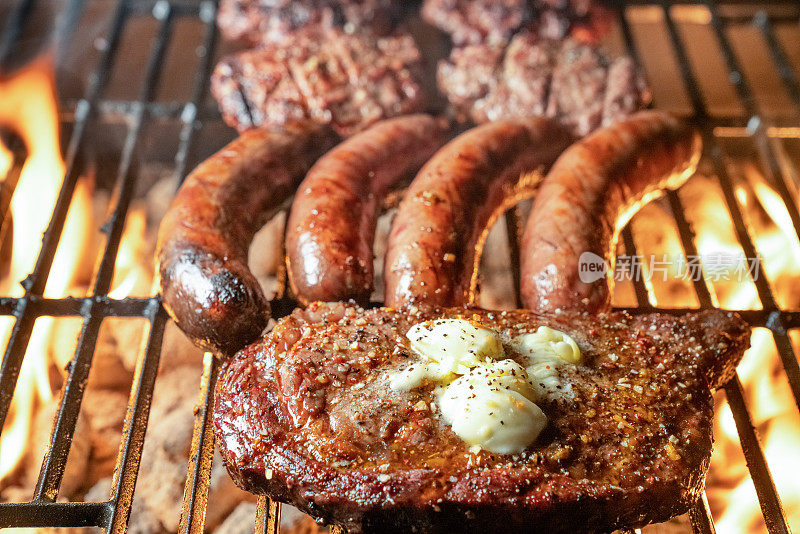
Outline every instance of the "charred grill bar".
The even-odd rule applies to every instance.
[[[32,274],[22,283],[26,293],[20,298],[0,296],[0,314],[16,319],[0,366],[0,429],[8,413],[22,362],[37,317],[80,317],[84,322],[70,367],[32,503],[0,504],[0,526],[100,526],[111,532],[126,532],[167,318],[158,297],[115,299],[108,296],[123,228],[138,175],[132,170],[132,159],[149,120],[168,120],[179,127],[180,137],[173,165],[177,186],[186,175],[193,157],[200,121],[217,118],[216,109],[206,104],[207,87],[218,39],[215,23],[216,1],[120,0],[112,17],[106,43],[83,98],[64,107],[73,125],[66,149],[66,175]],[[615,3],[627,53],[640,60],[629,17],[629,8],[646,5],[659,9],[683,86],[704,137],[707,157],[719,182],[738,242],[747,258],[757,258],[757,251],[734,192],[734,182],[727,169],[725,147],[716,133],[723,128],[749,138],[758,157],[761,171],[784,203],[799,238],[800,216],[792,192],[799,169],[783,163],[778,144],[769,127],[779,127],[783,137],[800,138],[796,126],[800,111],[800,81],[776,35],[775,24],[798,23],[800,9],[796,2],[776,0],[759,8],[738,2],[652,2],[644,0],[619,1]],[[146,346],[138,357],[109,501],[101,503],[60,503],[56,502],[102,320],[107,317],[143,317],[150,323]],[[89,142],[88,130],[101,121],[124,121],[127,129],[116,173],[113,211],[103,230],[108,237],[90,295],[83,298],[43,298],[43,294],[76,184],[83,169],[78,157]],[[692,66],[672,8],[678,4],[703,5],[711,16],[708,22],[745,115],[720,118],[709,114],[698,82],[700,75]],[[210,406],[218,362],[209,356],[198,393],[199,403],[183,502],[181,532],[203,532],[213,449]],[[737,25],[754,25],[763,40],[794,110],[787,117],[769,121],[763,116],[754,96],[759,88],[748,84],[726,30]],[[737,376],[725,389],[765,521],[770,533],[790,532],[782,506],[744,398],[742,385]],[[198,52],[198,66],[194,74],[191,101],[159,103],[154,97],[163,74],[164,58],[178,18],[198,18],[205,28]],[[103,98],[116,61],[126,51],[119,45],[127,22],[137,17],[153,17],[158,24],[137,101],[114,101]],[[770,329],[796,403],[800,410],[800,367],[788,331],[800,327],[800,310],[782,310],[762,269],[759,277],[751,277],[763,308],[741,313],[753,325]],[[17,0],[0,35],[0,64],[4,64],[21,34],[35,0]],[[698,255],[694,235],[678,193],[668,192],[667,197],[685,255]],[[256,532],[277,533],[279,528],[279,504],[260,499],[256,523]],[[700,500],[690,513],[695,533],[711,533],[715,531],[706,499]],[[82,0],[69,1],[61,40],[66,43],[85,5]],[[15,174],[25,156],[20,148],[5,187],[0,216],[5,217]],[[708,283],[698,279],[693,286],[702,309],[716,305]],[[639,306],[631,312],[653,311],[643,280],[633,283]],[[510,244],[513,272],[519,300],[519,242],[512,238]],[[290,311],[294,303],[280,296],[273,304],[273,314],[280,317]],[[505,217],[510,236],[518,235],[520,215],[514,209]],[[621,236],[628,255],[637,255],[630,227]],[[768,13],[767,7],[781,6],[779,14]],[[742,8],[729,15],[724,9],[733,6]]]

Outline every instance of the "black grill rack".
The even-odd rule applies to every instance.
[[[80,335],[64,386],[49,445],[31,503],[0,504],[0,527],[96,526],[115,533],[126,531],[140,462],[167,317],[158,297],[115,299],[108,297],[120,240],[137,179],[132,160],[149,120],[169,120],[180,129],[180,138],[173,160],[176,185],[184,178],[196,149],[199,127],[220,118],[207,99],[208,81],[218,40],[215,24],[216,0],[118,0],[106,36],[106,42],[82,99],[63,105],[71,129],[65,155],[67,172],[33,272],[23,281],[24,297],[0,297],[0,314],[16,319],[0,368],[0,429],[7,415],[26,348],[38,316],[82,318]],[[797,71],[775,32],[782,25],[797,25],[800,20],[800,3],[777,0],[756,5],[742,2],[615,0],[621,40],[628,53],[642,62],[630,19],[631,11],[644,6],[656,11],[667,35],[671,54],[690,105],[687,115],[701,127],[705,145],[705,157],[719,184],[739,243],[748,258],[757,258],[757,251],[734,191],[734,181],[726,165],[726,149],[718,134],[723,130],[751,144],[760,171],[782,199],[800,239],[800,216],[795,199],[797,162],[787,162],[784,142],[800,142],[800,85]],[[100,328],[105,317],[141,317],[150,323],[146,344],[138,357],[109,501],[98,503],[56,502]],[[42,297],[80,171],[79,156],[91,140],[87,133],[98,121],[123,121],[127,129],[117,168],[113,213],[102,230],[108,236],[90,294],[82,298],[46,298]],[[673,10],[681,4],[703,6],[742,113],[725,116],[709,113],[701,88],[702,75],[693,64]],[[206,358],[184,495],[180,532],[203,532],[214,442],[210,407],[218,364],[215,358]],[[772,533],[791,532],[737,376],[724,387],[768,530]],[[162,102],[154,98],[163,73],[164,59],[178,19],[197,18],[206,29],[197,49],[198,62],[190,101]],[[756,97],[760,86],[749,82],[729,37],[729,29],[745,26],[756,28],[770,55],[762,61],[772,62],[790,102],[789,112],[765,116]],[[129,74],[143,81],[137,101],[123,101],[104,98],[115,60],[127,51],[119,45],[125,25],[135,18],[154,19],[157,25],[145,71]],[[764,274],[752,279],[763,309],[741,313],[751,324],[771,330],[796,404],[800,410],[800,367],[788,333],[791,328],[800,328],[800,311],[781,309]],[[16,0],[0,36],[0,65],[11,53],[37,0]],[[671,192],[666,196],[686,256],[698,255],[694,235],[678,193]],[[279,529],[280,506],[263,497],[259,502],[255,531],[276,533]],[[60,38],[65,43],[74,35],[75,22],[86,7],[84,0],[66,0]],[[690,516],[695,533],[716,532],[705,497],[692,508]],[[514,209],[507,214],[512,265],[518,286],[519,247],[517,238],[520,216]],[[715,301],[707,281],[693,282],[700,308],[714,307]],[[633,284],[639,305],[632,312],[653,311],[644,283]],[[629,227],[622,234],[627,254],[637,254]],[[276,309],[288,312],[292,303],[278,298]],[[4,186],[13,191],[15,173],[13,169]],[[0,203],[3,218],[9,210],[7,195]]]

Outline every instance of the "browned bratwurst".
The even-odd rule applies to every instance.
[[[336,135],[327,127],[309,123],[303,123],[281,130],[255,130],[244,133],[198,167],[189,175],[173,201],[160,227],[157,253],[162,297],[165,307],[181,329],[199,346],[229,356],[259,337],[269,318],[269,304],[247,264],[248,248],[255,233],[292,194],[312,164],[337,141]]]
[[[477,127],[459,136],[444,147],[426,164],[412,183],[401,205],[392,227],[384,270],[386,285],[385,300],[386,306],[396,306],[408,302],[423,302],[427,304],[450,306],[463,304],[472,300],[476,282],[476,268],[488,228],[497,216],[537,184],[540,176],[571,142],[571,136],[561,125],[538,116],[497,121]]]
[[[701,153],[701,137],[692,128],[671,115],[654,111],[642,111],[621,122],[599,130],[574,145],[560,157],[544,180],[535,200],[523,237],[521,270],[522,296],[525,307],[539,311],[570,310],[596,312],[608,309],[613,285],[616,244],[619,232],[641,206],[662,194],[665,188],[674,189],[683,184],[695,171]],[[585,270],[582,282],[579,269],[594,260],[598,265],[601,259],[605,260],[606,274],[593,277],[591,271]]]
[[[373,287],[373,242],[380,200],[400,183],[410,179],[445,141],[448,129],[446,121],[420,114],[382,121],[342,143],[323,157],[314,165],[301,185],[293,203],[286,234],[286,254],[289,279],[295,295],[304,304],[314,301],[341,301],[352,299],[366,305]]]

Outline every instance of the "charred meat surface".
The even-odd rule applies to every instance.
[[[449,34],[454,44],[458,46],[480,44],[506,44],[517,33],[527,31],[544,38],[562,39],[570,35],[587,42],[596,42],[606,34],[610,26],[611,14],[607,7],[595,0],[426,0],[422,9],[423,19]]]
[[[387,37],[377,37],[367,33],[349,34],[339,31],[305,32],[298,34],[289,46],[275,44],[239,53],[223,59],[212,74],[211,88],[226,122],[241,131],[254,127],[282,125],[300,119],[308,119],[333,126],[341,135],[349,135],[382,119],[425,110],[426,102],[420,82],[420,54],[410,34],[400,33]]]
[[[248,250],[254,235],[292,195],[313,163],[337,142],[337,137],[327,126],[306,122],[278,130],[261,129],[244,133],[202,163],[187,177],[172,202],[160,225],[157,249],[160,289],[165,307],[182,331],[197,345],[228,357],[258,338],[269,321],[269,303],[248,265]]]
[[[339,27],[352,31],[356,29],[366,29],[377,34],[387,34],[397,23],[401,14],[400,2],[387,0],[221,0],[217,20],[222,33],[229,39],[243,40],[252,44],[281,42],[293,37],[293,33],[299,30],[322,30]]]
[[[461,119],[471,119],[478,123],[519,116],[540,115],[558,119],[582,136],[602,125],[608,125],[644,107],[650,101],[644,80],[629,57],[608,58],[597,48],[582,44],[572,39],[556,40],[541,39],[529,33],[518,35],[507,45],[477,45],[454,49],[449,59],[441,61],[438,71],[438,84]]]
[[[713,405],[711,390],[726,382],[748,345],[749,327],[734,313],[711,310],[681,316],[565,313],[544,315],[524,310],[497,312],[468,308],[383,308],[366,311],[347,304],[313,304],[280,321],[264,338],[240,352],[223,370],[216,389],[214,430],[230,473],[240,487],[294,504],[318,518],[342,524],[351,531],[400,532],[499,531],[604,532],[663,520],[686,511],[701,490],[710,457]],[[386,377],[417,359],[405,335],[413,324],[444,317],[468,319],[511,337],[545,325],[571,335],[583,353],[583,363],[558,372],[573,392],[568,402],[557,399],[539,404],[550,422],[536,441],[521,454],[501,455],[468,448],[439,417],[433,384],[396,392]],[[508,357],[521,358],[520,354],[507,350]]]

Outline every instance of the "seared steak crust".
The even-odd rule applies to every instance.
[[[584,135],[602,125],[608,125],[644,107],[650,98],[644,81],[630,58],[624,56],[614,59],[607,58],[598,48],[582,44],[572,39],[554,40],[541,39],[528,33],[515,36],[508,45],[476,45],[453,49],[449,59],[440,62],[438,70],[438,84],[460,118],[469,118],[479,123],[512,117],[539,115],[557,118],[572,128],[577,135]]]
[[[749,327],[735,314],[709,310],[684,316],[608,314],[593,316],[570,313],[540,315],[526,310],[493,312],[476,309],[378,309],[365,311],[352,305],[317,303],[282,320],[264,338],[240,352],[222,371],[215,396],[215,431],[230,474],[242,488],[291,503],[321,519],[341,524],[353,531],[398,532],[501,531],[604,532],[663,520],[687,510],[702,488],[710,454],[713,407],[711,390],[726,382],[748,344]],[[411,325],[428,319],[456,316],[474,320],[512,336],[545,325],[571,334],[584,354],[585,364],[562,371],[562,380],[573,388],[574,399],[540,404],[549,420],[548,428],[527,451],[513,457],[472,451],[437,416],[432,385],[400,393],[387,386],[387,372],[415,359],[404,335]]]
[[[219,26],[226,38],[244,40],[252,44],[279,42],[283,41],[299,30],[310,30],[329,29],[335,27],[346,27],[350,29],[367,29],[379,34],[388,33],[397,23],[401,14],[401,3],[393,0],[221,0],[217,20]]]
[[[211,88],[226,122],[241,131],[258,126],[278,126],[304,119],[332,125],[341,135],[349,135],[382,119],[425,110],[425,100],[420,82],[420,54],[410,35],[402,33],[380,38],[368,33],[349,34],[339,31],[322,32],[299,32],[289,46],[274,44],[228,56],[217,65],[211,79]]]

